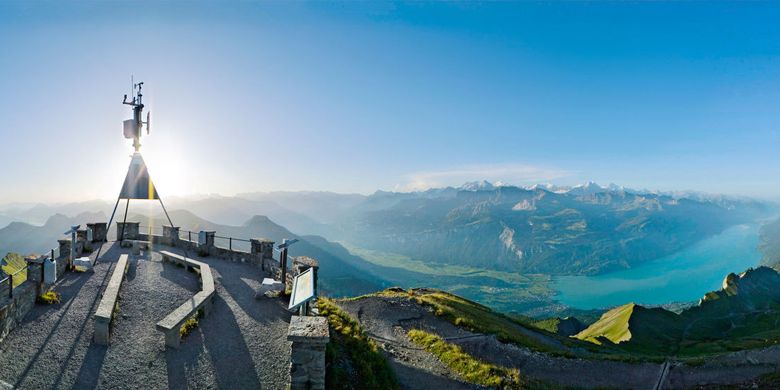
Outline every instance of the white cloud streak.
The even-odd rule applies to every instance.
[[[403,176],[404,182],[395,187],[395,191],[416,191],[449,186],[458,186],[470,181],[486,180],[492,182],[498,181],[511,184],[532,184],[554,180],[569,176],[571,172],[561,169],[522,164],[499,164],[497,165],[482,165],[466,166],[447,170],[414,172]]]

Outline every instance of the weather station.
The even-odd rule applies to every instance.
[[[126,225],[129,208],[130,200],[158,200],[170,226],[174,226],[156,187],[150,175],[146,164],[140,151],[141,146],[140,142],[144,128],[148,136],[150,132],[150,112],[146,113],[145,122],[143,118],[144,108],[142,90],[144,83],[140,82],[136,83],[132,82],[132,99],[128,101],[128,95],[124,95],[122,104],[131,106],[133,113],[133,118],[123,121],[123,134],[126,139],[132,139],[134,152],[131,156],[131,161],[124,181],[107,226],[110,228],[121,200],[127,200],[119,237],[120,245],[126,235],[124,231]],[[99,258],[99,251],[96,260]]]

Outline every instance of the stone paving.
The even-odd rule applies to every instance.
[[[120,291],[119,312],[112,329],[110,347],[93,344],[93,315],[100,301],[100,293],[106,285],[120,254],[130,252],[114,243],[106,243],[94,273],[66,273],[53,289],[62,295],[62,302],[53,306],[36,305],[25,318],[24,322],[0,344],[0,385],[25,389],[56,388],[143,388],[148,389],[171,388],[258,388],[281,389],[286,387],[290,354],[287,330],[291,315],[286,309],[287,302],[277,299],[254,300],[254,295],[264,276],[258,268],[248,264],[187,254],[192,258],[210,265],[215,278],[217,294],[212,312],[200,320],[199,326],[184,340],[178,350],[165,350],[163,333],[155,331],[155,324],[198,290],[197,275],[171,264],[162,262],[159,254],[153,251],[130,257],[130,268]],[[184,254],[175,248],[161,247],[157,248]]]

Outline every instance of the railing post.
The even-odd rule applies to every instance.
[[[12,274],[10,275],[9,276],[9,298],[13,298],[13,274]]]
[[[232,253],[232,239],[233,241],[232,237],[229,237],[229,249]]]
[[[191,231],[188,231],[188,241],[192,242]]]

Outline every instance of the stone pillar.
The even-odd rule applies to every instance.
[[[119,236],[122,235],[122,228],[124,224],[124,239],[129,240],[137,240],[139,233],[139,222],[128,222],[124,223],[120,222],[117,222],[117,241],[119,241],[123,238]]]
[[[163,242],[167,245],[176,247],[179,240],[180,228],[178,227],[169,226],[163,225]]]
[[[83,251],[88,253],[92,252],[92,242],[87,239],[87,228],[77,230],[76,234],[77,240],[77,255],[81,255]]]
[[[58,239],[59,247],[59,252],[60,254],[59,259],[64,261],[69,262],[71,253],[71,238],[65,239]]]
[[[27,280],[31,282],[35,287],[35,291],[36,297],[41,295],[44,291],[43,280],[43,257],[30,256],[25,258],[27,265]]]
[[[292,316],[289,324],[287,340],[292,342],[290,360],[290,389],[294,390],[301,389],[325,389],[325,349],[329,339],[329,327],[326,317],[302,316]]]
[[[207,256],[213,252],[214,247],[215,231],[200,231],[198,235],[198,256]],[[205,241],[203,244],[199,236],[205,235]]]
[[[107,223],[103,222],[97,223],[87,223],[87,227],[92,229],[92,242],[103,242],[107,241]]]
[[[263,238],[259,238],[255,239],[251,239],[251,253],[264,271],[265,269],[265,261],[273,261],[273,252],[274,242],[270,240]]]

